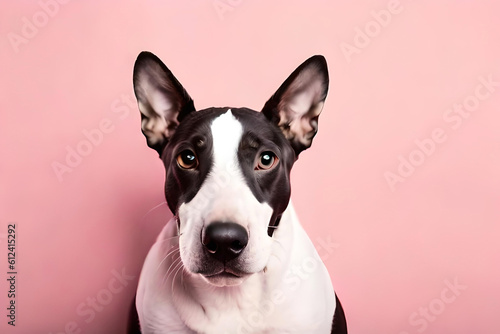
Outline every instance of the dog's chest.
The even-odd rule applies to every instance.
[[[295,239],[296,244],[289,246],[286,240],[280,240],[281,244],[292,251],[288,253],[292,258],[285,259],[279,254],[273,256],[267,272],[253,275],[241,286],[230,289],[207,289],[207,285],[202,283],[193,276],[169,270],[164,272],[159,268],[175,268],[176,261],[165,258],[165,254],[173,254],[175,248],[165,247],[165,242],[155,244],[147,258],[140,281],[138,295],[141,322],[144,333],[203,333],[207,334],[264,333],[272,334],[276,333],[329,333],[334,307],[330,302],[335,299],[333,290],[326,271],[312,247],[305,247],[310,244],[305,241],[306,236],[300,233]],[[315,269],[305,272],[295,272],[304,261],[314,259],[318,265]],[[157,240],[169,240],[176,222],[171,220]],[[296,254],[300,254],[301,258],[294,259]],[[290,225],[294,221],[284,221]]]
[[[152,328],[157,328],[162,330],[154,333],[212,334],[234,334],[238,333],[253,334],[280,334],[327,333],[321,327],[317,321],[311,321],[314,317],[306,319],[297,316],[297,312],[303,311],[301,304],[297,304],[297,309],[293,311],[286,307],[276,310],[273,306],[262,304],[260,306],[246,305],[238,305],[229,303],[223,306],[219,304],[206,305],[201,312],[197,306],[186,304],[192,313],[185,314],[185,310],[178,310],[182,313],[173,314],[171,309],[158,313],[158,320],[165,314],[169,314],[169,319],[166,321],[160,321],[156,324],[150,324]]]

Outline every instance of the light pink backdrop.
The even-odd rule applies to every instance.
[[[293,199],[301,221],[320,250],[345,309],[351,334],[499,333],[500,287],[500,172],[500,44],[499,3],[494,1],[307,1],[204,0],[190,1],[73,1],[55,6],[53,1],[3,1],[0,6],[0,106],[1,114],[0,283],[0,333],[124,333],[126,316],[144,256],[169,213],[163,203],[163,168],[155,152],[147,148],[140,130],[140,121],[133,94],[131,76],[134,59],[141,50],[150,50],[162,58],[189,91],[199,109],[212,106],[247,106],[258,110],[292,70],[313,53],[327,56],[331,77],[330,92],[313,147],[302,155],[293,172]],[[18,276],[17,327],[7,326],[6,243],[7,223],[17,223]],[[53,163],[66,164],[67,149],[89,153],[58,178]],[[467,118],[450,113],[449,109],[464,102],[471,111]],[[395,178],[400,167],[402,174],[392,187],[386,179],[388,171]],[[94,134],[94,145],[86,146],[84,130]],[[135,278],[117,282],[116,271]],[[424,155],[414,141],[426,143]],[[96,311],[86,304],[97,297]],[[496,83],[487,87],[480,82],[489,78]],[[430,143],[437,128],[439,143]],[[93,128],[108,131],[100,137]],[[456,284],[455,293],[447,286]]]

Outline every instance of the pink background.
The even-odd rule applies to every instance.
[[[393,7],[386,1],[251,1],[239,0],[72,2],[47,9],[53,13],[49,18],[38,1],[1,2],[0,17],[1,198],[0,203],[1,333],[124,333],[125,320],[143,259],[160,228],[170,216],[163,199],[163,168],[155,152],[146,147],[132,88],[131,76],[134,59],[141,50],[151,50],[165,61],[193,97],[197,108],[216,106],[247,106],[258,110],[296,66],[314,53],[327,56],[331,79],[329,95],[313,147],[302,155],[293,172],[293,200],[302,222],[316,246],[334,243],[333,252],[323,257],[345,309],[351,333],[392,334],[435,333],[499,333],[500,287],[500,172],[500,86],[479,89],[482,99],[474,97],[481,77],[500,82],[500,5],[494,1],[401,1]],[[18,289],[17,327],[6,326],[7,223],[17,223]],[[64,164],[68,150],[79,148],[89,154],[59,180],[53,169],[54,162]],[[397,173],[401,156],[419,164],[391,188],[385,178],[386,172]],[[442,118],[450,107],[469,102],[473,112],[459,124]],[[447,137],[424,157],[415,141],[429,142],[436,127]],[[104,124],[106,132],[90,148],[85,146],[85,132]],[[25,31],[25,42],[14,46],[9,40],[15,34],[23,37],[23,26],[35,19],[38,31]],[[91,320],[86,301],[99,295],[102,302]],[[113,279],[114,270],[136,278],[122,285]],[[395,12],[388,17],[381,14],[382,26],[373,17],[390,6]],[[358,52],[347,56],[341,50],[348,44]],[[446,287],[456,281],[461,286],[455,294]],[[213,4],[226,4],[226,11],[220,14]],[[371,36],[360,37],[359,31],[367,28]],[[428,319],[419,313],[428,309]]]

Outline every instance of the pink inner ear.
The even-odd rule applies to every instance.
[[[317,129],[317,120],[315,119],[320,113],[323,107],[324,102],[320,102],[311,108],[304,114],[295,112],[291,109],[286,115],[294,114],[295,116],[291,120],[287,122],[285,117],[285,111],[280,111],[280,118],[281,120],[279,125],[282,129],[287,139],[294,139],[307,146],[311,145],[311,141],[315,134]]]
[[[323,76],[316,68],[304,69],[298,76],[297,76],[284,93],[281,99],[279,106],[280,111],[284,110],[292,113],[288,116],[290,120],[303,116],[309,113],[312,108],[324,99],[324,87]]]
[[[317,122],[315,118],[321,113],[324,103],[324,85],[321,79],[323,77],[314,69],[312,70],[306,70],[297,77],[284,94],[278,108],[280,119],[279,125],[282,129],[287,139],[293,139],[309,147],[317,129]]]
[[[146,103],[139,102],[139,108],[144,115],[146,116],[141,123],[143,132],[146,134],[151,144],[161,143],[165,138],[169,138],[173,133],[178,125],[177,117],[179,113],[176,109],[175,103],[162,92],[148,82],[144,82],[144,88]]]

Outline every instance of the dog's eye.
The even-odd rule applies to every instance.
[[[272,152],[268,151],[262,153],[261,154],[258,160],[254,169],[257,170],[268,170],[275,167],[277,164],[279,160],[277,156]]]
[[[198,165],[198,161],[195,154],[190,150],[183,150],[177,157],[177,162],[180,167],[184,169],[193,169],[197,167]]]

